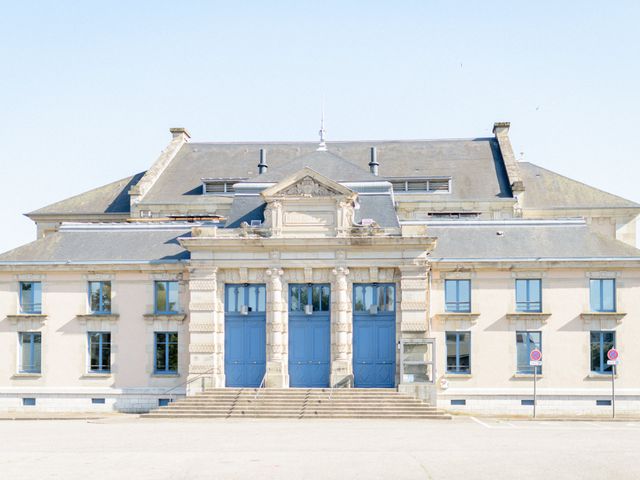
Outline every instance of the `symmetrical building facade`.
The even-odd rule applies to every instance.
[[[509,123],[495,123],[493,137],[458,140],[309,143],[193,143],[184,129],[172,129],[172,141],[148,170],[27,214],[37,225],[37,240],[0,256],[0,410],[98,410],[145,411],[178,396],[209,388],[240,387],[326,388],[340,386],[395,388],[425,399],[443,409],[523,415],[531,411],[533,368],[538,368],[538,410],[547,413],[598,414],[609,404],[613,366],[607,364],[607,352],[615,346],[621,357],[615,376],[618,412],[640,412],[640,352],[633,346],[640,337],[640,252],[635,248],[638,204],[515,159],[508,135]],[[542,366],[532,368],[528,358],[533,349],[542,350]]]

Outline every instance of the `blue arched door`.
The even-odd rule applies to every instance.
[[[391,284],[353,284],[353,359],[354,381],[355,387],[366,388],[390,388],[395,386],[396,354],[395,285]]]
[[[290,284],[289,289],[289,369],[290,387],[308,387],[312,388],[329,386],[330,370],[330,286],[326,284]]]
[[[266,289],[264,284],[227,284],[225,290],[225,371],[226,387],[259,387],[264,376],[266,367]]]

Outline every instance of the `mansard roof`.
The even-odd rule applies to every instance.
[[[64,224],[59,231],[0,255],[0,264],[21,264],[75,263],[84,264],[107,263],[173,263],[177,261],[188,260],[191,255],[179,245],[178,238],[190,235],[191,226],[179,225],[145,225],[127,224],[123,225],[85,224],[68,225]]]
[[[143,199],[141,203],[199,202],[202,178],[247,178],[253,181],[270,182],[278,180],[277,176],[290,174],[296,170],[295,165],[325,159],[331,164],[326,167],[320,166],[324,175],[337,181],[344,177],[345,181],[380,180],[397,177],[429,177],[438,176],[451,177],[454,187],[451,194],[446,195],[447,200],[470,200],[491,201],[501,198],[511,198],[511,192],[497,141],[491,138],[461,140],[375,141],[327,142],[328,152],[316,152],[317,142],[281,143],[185,143]],[[379,178],[369,174],[370,147],[376,147],[379,165]],[[260,148],[266,149],[268,171],[259,177],[257,169]],[[338,161],[340,157],[347,163],[342,164]],[[341,166],[346,171],[341,174]]]
[[[426,221],[428,237],[437,237],[436,247],[430,256],[432,262],[479,261],[494,261],[507,260],[528,262],[561,260],[589,261],[640,260],[640,250],[592,231],[583,220],[557,221],[553,220],[466,221]],[[0,265],[139,263],[174,263],[178,261],[189,261],[191,254],[179,244],[178,238],[190,236],[191,224],[144,224],[108,225],[64,224],[60,230],[43,238],[0,255]],[[378,205],[373,204],[366,208],[378,209]],[[238,248],[242,248],[242,240],[238,240]]]
[[[484,261],[500,259],[530,261],[560,259],[573,259],[577,261],[616,259],[628,258],[629,259],[640,260],[640,250],[591,230],[584,220],[559,220],[462,221],[440,221],[426,222],[428,235],[438,238],[436,247],[430,257],[432,261]]]
[[[526,209],[566,209],[605,208],[639,208],[640,204],[590,186],[528,162],[521,162],[519,164],[526,191],[524,203]]]
[[[45,215],[94,214],[128,214],[130,211],[130,201],[128,193],[129,189],[141,179],[145,172],[142,172],[74,196],[41,208],[27,214],[29,216]]]

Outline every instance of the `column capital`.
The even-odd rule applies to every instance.
[[[281,276],[284,274],[284,270],[279,267],[270,267],[265,270],[265,274],[272,277]]]
[[[336,276],[344,275],[345,276],[350,274],[349,269],[346,267],[337,267],[332,270],[332,274]]]

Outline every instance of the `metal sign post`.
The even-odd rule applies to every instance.
[[[530,366],[534,366],[534,375],[533,398],[533,418],[536,418],[537,394],[537,375],[538,367],[542,365],[542,353],[539,349],[535,349],[530,352]]]
[[[611,365],[611,379],[612,391],[611,395],[612,413],[612,418],[615,419],[615,382],[616,368],[619,363],[619,352],[615,348],[611,348],[607,353],[607,359],[608,357],[607,365]]]

